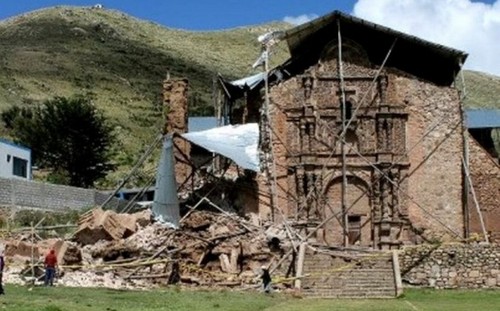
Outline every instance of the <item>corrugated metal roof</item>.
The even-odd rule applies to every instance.
[[[189,117],[188,120],[188,132],[195,132],[202,131],[210,129],[217,127],[217,118],[215,117]]]
[[[473,129],[474,128],[500,128],[500,109],[480,109],[475,110],[465,110],[467,128]]]

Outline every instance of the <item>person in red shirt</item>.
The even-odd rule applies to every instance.
[[[55,274],[55,270],[57,266],[57,257],[54,250],[52,248],[45,258],[44,264],[45,266],[45,283],[44,281],[45,286],[53,286],[53,282]]]

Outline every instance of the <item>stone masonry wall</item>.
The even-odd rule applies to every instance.
[[[463,201],[463,183],[461,158],[463,154],[462,114],[457,90],[451,87],[443,87],[417,79],[395,69],[388,68],[381,73],[386,79],[383,93],[372,90],[367,101],[357,114],[359,125],[353,125],[363,157],[348,153],[348,169],[364,187],[358,187],[364,193],[364,188],[377,189],[371,182],[376,179],[371,165],[384,162],[376,140],[377,133],[365,130],[363,122],[370,116],[370,109],[386,106],[393,110],[407,114],[408,121],[396,123],[394,133],[396,150],[392,150],[390,162],[396,168],[401,167],[398,172],[398,182],[400,186],[393,194],[398,197],[400,209],[404,211],[412,231],[397,235],[402,243],[421,243],[420,234],[427,240],[449,240],[464,237]],[[328,191],[327,186],[340,171],[339,156],[327,157],[335,142],[333,135],[337,123],[335,116],[339,111],[331,104],[340,102],[338,91],[338,81],[328,75],[335,77],[335,62],[327,62],[320,65],[312,66],[304,76],[294,77],[271,88],[271,117],[274,135],[273,140],[277,180],[278,206],[284,210],[285,215],[292,216],[301,203],[311,209],[311,202],[306,202],[306,193],[312,192],[296,193],[308,185],[297,185],[303,178],[299,174],[320,176],[324,166],[330,169],[330,182],[326,177],[316,198],[324,196],[327,203],[337,211],[340,205],[338,191]],[[369,78],[348,80],[344,83],[355,105],[370,88],[370,82],[375,74],[373,69],[346,62],[346,76],[363,76]],[[368,216],[376,207],[368,195],[362,211],[357,213]],[[341,226],[332,219],[332,229],[328,235],[336,237],[341,236]],[[317,141],[324,131],[332,143],[321,146]],[[302,137],[301,132],[311,132],[310,137]],[[311,86],[301,81],[312,78]],[[309,102],[305,100],[305,94],[311,94]],[[315,71],[317,76],[326,75],[323,80],[314,76]],[[313,111],[310,117],[306,113],[309,108]],[[263,203],[259,208],[261,212],[266,209]],[[323,67],[332,69],[326,72],[321,71]],[[305,167],[303,172],[299,171],[302,163]],[[362,245],[371,245],[367,239]],[[317,119],[326,120],[323,124]],[[371,149],[365,146],[376,146]],[[348,197],[349,202],[355,200]]]
[[[473,244],[457,244],[459,243],[440,246],[424,245],[408,248],[399,254],[399,258],[403,283],[414,285],[439,288],[500,288],[500,245],[496,244],[484,245],[475,243]]]
[[[439,87],[430,83],[398,74],[390,76],[388,100],[405,104],[408,108],[408,119],[406,131],[407,139],[406,144],[410,165],[407,175],[402,177],[402,181],[408,180],[408,193],[402,195],[403,204],[407,204],[409,217],[413,227],[424,232],[426,238],[435,239],[449,238],[454,239],[463,235],[464,230],[463,205],[462,201],[463,189],[462,165],[461,158],[463,154],[462,116],[457,90],[453,88]],[[441,223],[445,223],[454,233],[444,228]]]
[[[469,157],[469,168],[473,186],[482,214],[486,229],[489,233],[491,241],[500,242],[500,167],[493,157],[491,157],[487,151],[482,148],[476,140],[470,136],[468,137]],[[481,234],[483,233],[475,204],[472,198],[472,194],[470,192],[468,209],[469,217],[469,226],[470,234]]]
[[[28,181],[13,179],[0,178],[0,205],[7,206],[13,206],[48,209],[56,211],[70,209],[81,209],[95,206],[101,204],[108,195],[99,192],[93,189],[86,189],[61,185],[57,185],[32,181]],[[113,199],[109,206],[115,206],[118,204],[124,204],[117,199]]]

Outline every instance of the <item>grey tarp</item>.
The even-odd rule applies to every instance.
[[[175,162],[173,152],[173,143],[172,134],[165,137],[159,165],[157,172],[154,200],[152,209],[155,219],[161,222],[169,224],[176,228],[179,226],[180,217],[179,202],[177,195],[177,187],[175,175]]]

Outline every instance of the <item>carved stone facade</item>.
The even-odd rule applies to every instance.
[[[270,122],[273,133],[273,145],[277,185],[277,208],[281,209],[285,217],[303,220],[310,224],[303,233],[311,232],[318,223],[328,220],[315,236],[317,242],[340,246],[347,237],[349,244],[387,249],[435,237],[448,238],[463,234],[461,154],[463,146],[460,104],[456,89],[419,80],[395,69],[385,69],[377,76],[377,66],[370,64],[363,49],[352,42],[343,44],[343,85],[339,73],[336,41],[326,46],[318,62],[302,73],[272,87],[270,91]],[[345,182],[345,208],[342,207],[342,113],[342,93],[345,97],[345,120],[352,118],[352,122],[345,124],[346,177]],[[258,207],[262,215],[272,213],[267,204]],[[269,191],[269,187],[260,181],[258,187],[261,192]],[[261,105],[256,101],[249,105]]]

